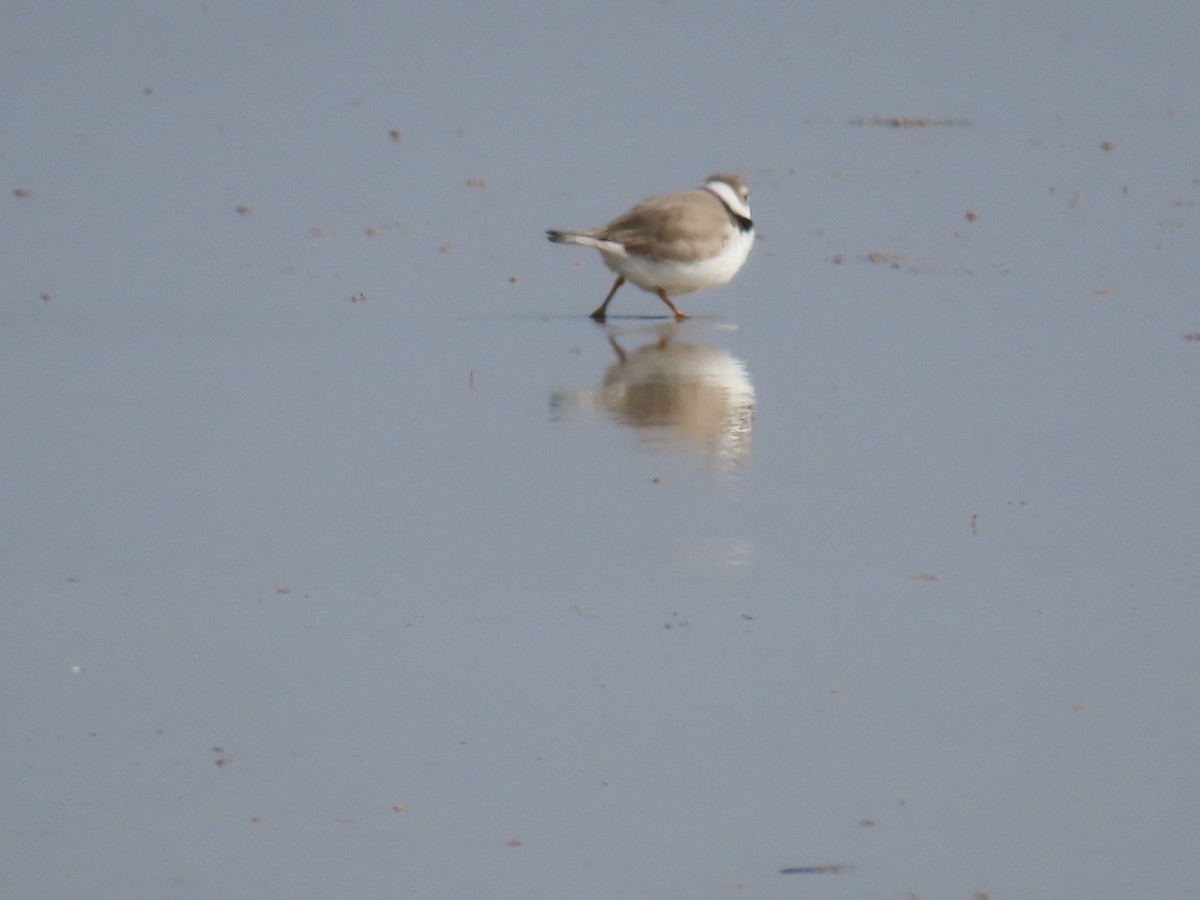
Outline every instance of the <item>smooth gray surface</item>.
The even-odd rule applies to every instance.
[[[1200,350],[1195,268],[1200,187],[1200,12],[1193,4],[1013,4],[991,11],[955,4],[461,4],[15,4],[0,29],[1,411],[0,892],[6,897],[972,898],[1180,898],[1200,884],[1200,695],[1195,638],[1200,621]],[[745,172],[762,241],[732,285],[680,304],[697,317],[671,330],[655,297],[625,287],[605,328],[586,318],[611,281],[595,256],[545,243],[543,228],[598,225],[646,194],[689,186],[719,168]],[[669,368],[668,397],[697,401],[654,418],[624,401]],[[872,124],[874,116],[948,120],[922,128]],[[852,866],[836,874],[779,875],[794,866]]]

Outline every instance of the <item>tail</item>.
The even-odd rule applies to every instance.
[[[584,231],[564,231],[548,229],[546,233],[549,241],[557,243],[575,244],[596,249],[609,254],[625,255],[625,248],[617,243],[599,238],[592,232]]]

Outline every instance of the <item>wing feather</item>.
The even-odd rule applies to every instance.
[[[716,255],[725,243],[730,217],[721,202],[707,190],[699,189],[677,192],[647,199],[596,232],[596,237],[622,244],[629,253],[679,261],[706,259]]]

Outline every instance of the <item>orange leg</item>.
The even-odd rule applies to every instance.
[[[677,320],[686,319],[686,315],[677,308],[668,297],[663,289],[658,289],[656,293],[659,297],[671,310]]]
[[[624,276],[619,275],[613,285],[607,296],[601,305],[591,314],[591,318],[598,322],[602,322],[605,320],[607,307],[618,289],[624,284],[625,280]]]

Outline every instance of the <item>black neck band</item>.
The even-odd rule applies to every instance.
[[[717,191],[707,188],[711,194],[719,200],[724,208],[737,225],[740,231],[744,233],[749,232],[753,227],[753,223],[750,218],[742,215],[733,210],[725,199]]]

